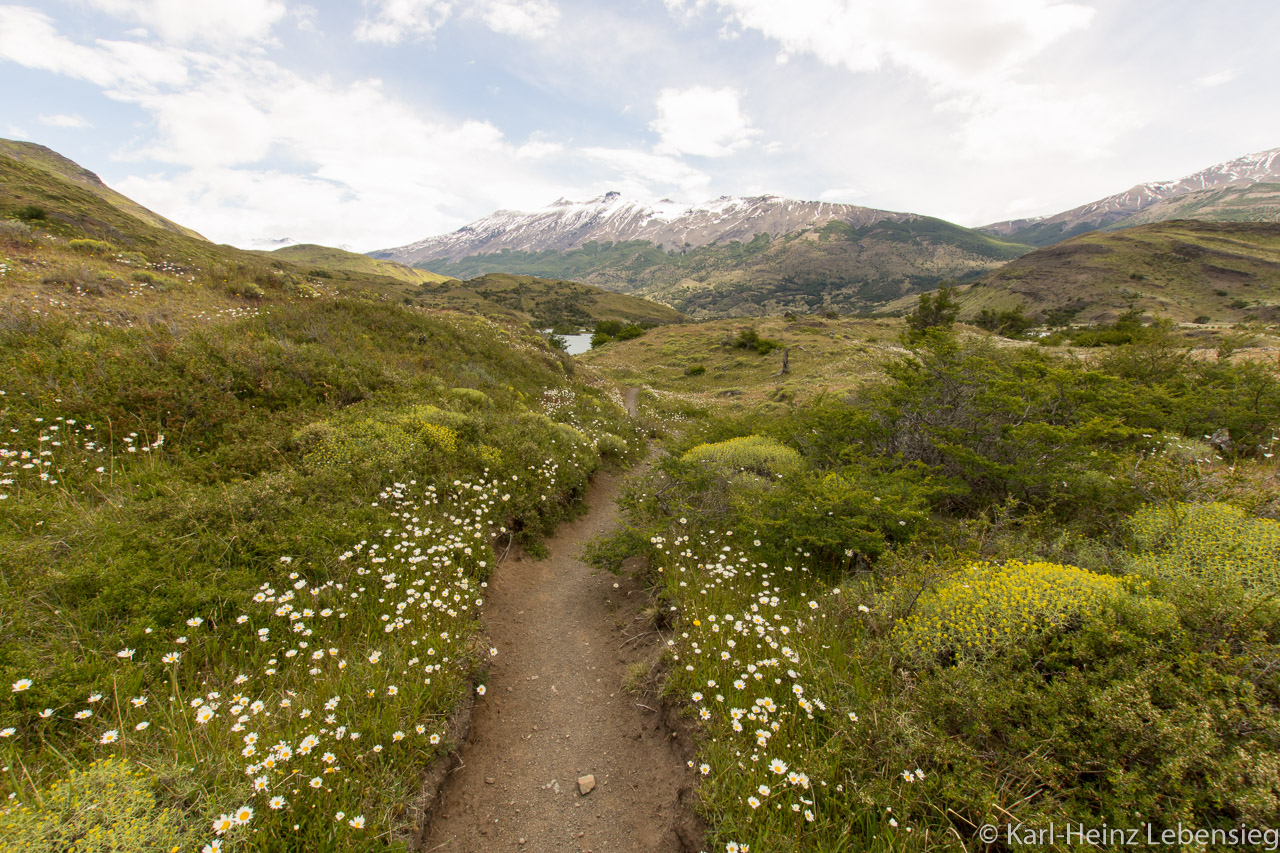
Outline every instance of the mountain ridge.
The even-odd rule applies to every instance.
[[[1125,227],[1122,223],[1137,214],[1164,201],[1205,190],[1262,183],[1280,182],[1280,147],[1245,155],[1213,165],[1179,179],[1141,183],[1119,193],[1052,215],[1002,221],[978,227],[977,231],[1043,247],[1088,232],[1112,226]]]
[[[609,193],[581,203],[563,199],[534,212],[500,211],[446,235],[433,236],[399,248],[369,253],[373,258],[397,261],[458,279],[469,279],[493,272],[575,280],[662,302],[696,317],[862,309],[934,286],[948,279],[979,275],[1032,248],[927,216],[824,202],[794,200],[775,195],[724,197],[690,207],[667,200],[652,206]]]
[[[572,250],[591,242],[647,242],[664,249],[694,248],[736,240],[748,241],[765,232],[772,238],[836,221],[862,227],[886,220],[899,222],[920,219],[919,215],[828,202],[795,200],[772,194],[753,196],[724,196],[691,206],[667,200],[651,204],[628,199],[613,191],[582,202],[561,199],[535,211],[498,210],[451,233],[433,236],[404,246],[370,252],[371,257],[418,265],[441,260],[455,263],[468,256],[509,251]]]

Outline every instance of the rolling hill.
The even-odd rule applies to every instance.
[[[0,156],[6,157],[27,168],[42,171],[64,182],[80,188],[121,212],[138,221],[159,229],[169,231],[195,239],[204,240],[197,232],[166,219],[105,185],[96,174],[44,146],[28,142],[0,139]]]
[[[1076,322],[1108,321],[1133,307],[1181,322],[1280,322],[1280,224],[1267,223],[1172,220],[1107,232],[1093,232],[1028,254],[961,289],[961,319],[971,319],[984,309],[999,311],[1022,307],[1026,313],[1044,315],[1053,310],[1068,311]],[[910,311],[910,299],[890,307]]]
[[[585,203],[562,202],[529,214],[503,211],[457,231],[400,248],[372,253],[374,257],[397,260],[460,279],[496,272],[576,280],[660,301],[694,316],[747,316],[788,311],[861,310],[932,287],[947,279],[976,276],[1030,249],[931,217],[767,196],[743,199],[725,198],[695,207],[640,205],[612,193]]]
[[[310,267],[330,273],[341,272],[361,276],[375,276],[396,279],[413,285],[446,281],[447,277],[394,262],[376,259],[369,256],[340,249],[312,244],[295,244],[262,254],[270,257],[285,260],[300,267]]]

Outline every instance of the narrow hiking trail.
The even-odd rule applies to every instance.
[[[657,638],[642,613],[649,601],[641,583],[630,577],[595,572],[577,558],[584,543],[616,525],[617,477],[602,473],[592,482],[586,498],[587,514],[561,527],[548,543],[550,557],[538,561],[519,554],[501,563],[491,579],[484,613],[490,644],[497,649],[483,696],[477,698],[469,739],[461,751],[461,764],[447,779],[422,849],[429,851],[486,851],[679,853],[699,847],[700,831],[686,802],[692,777],[656,705],[624,688],[630,665],[651,658]],[[582,794],[579,778],[594,775],[594,789]],[[627,393],[628,409],[634,414],[635,394]]]

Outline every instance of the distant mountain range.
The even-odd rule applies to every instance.
[[[747,315],[787,311],[858,310],[936,286],[946,279],[979,275],[1031,249],[930,217],[847,205],[794,200],[777,196],[725,197],[692,207],[666,201],[652,206],[611,193],[583,202],[560,201],[533,212],[500,211],[454,232],[370,254],[464,280],[495,271],[576,280],[664,302],[694,316]]]
[[[563,199],[532,212],[502,210],[450,233],[370,254],[463,280],[494,272],[572,279],[665,302],[695,316],[874,309],[950,280],[971,281],[1026,252],[1089,232],[1120,229],[1174,219],[1280,222],[1280,147],[1221,163],[1180,179],[1140,184],[1120,193],[1054,215],[1000,222],[972,230],[924,215],[774,196],[724,197],[693,206],[667,200],[649,205],[612,192],[580,203]]]
[[[431,237],[402,247],[371,253],[372,257],[385,258],[409,264],[447,261],[456,263],[469,256],[502,252],[570,251],[591,242],[647,242],[664,249],[681,250],[734,241],[748,242],[762,233],[774,237],[839,222],[859,227],[882,221],[902,222],[922,218],[916,215],[876,210],[852,205],[799,201],[772,195],[752,197],[725,197],[690,207],[666,200],[653,205],[626,199],[616,191],[580,203],[562,198],[546,208],[530,212],[502,210],[448,234]]]
[[[1264,205],[1269,210],[1260,214],[1248,215],[1239,195],[1231,206],[1234,215],[1224,216],[1214,215],[1222,209],[1214,205],[1222,196],[1204,196],[1204,193],[1227,188],[1242,188],[1261,183],[1280,183],[1280,147],[1226,161],[1177,180],[1151,182],[1137,185],[1125,191],[1054,215],[1004,221],[980,227],[979,231],[1017,242],[1038,246],[1047,246],[1077,235],[1106,228],[1112,229],[1175,218],[1217,219],[1222,218],[1278,221],[1276,197],[1268,195]],[[1177,203],[1187,196],[1195,196],[1184,204]]]

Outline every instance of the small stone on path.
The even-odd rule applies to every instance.
[[[590,793],[594,788],[596,784],[594,775],[588,774],[578,778],[577,782],[580,794],[584,796]]]

